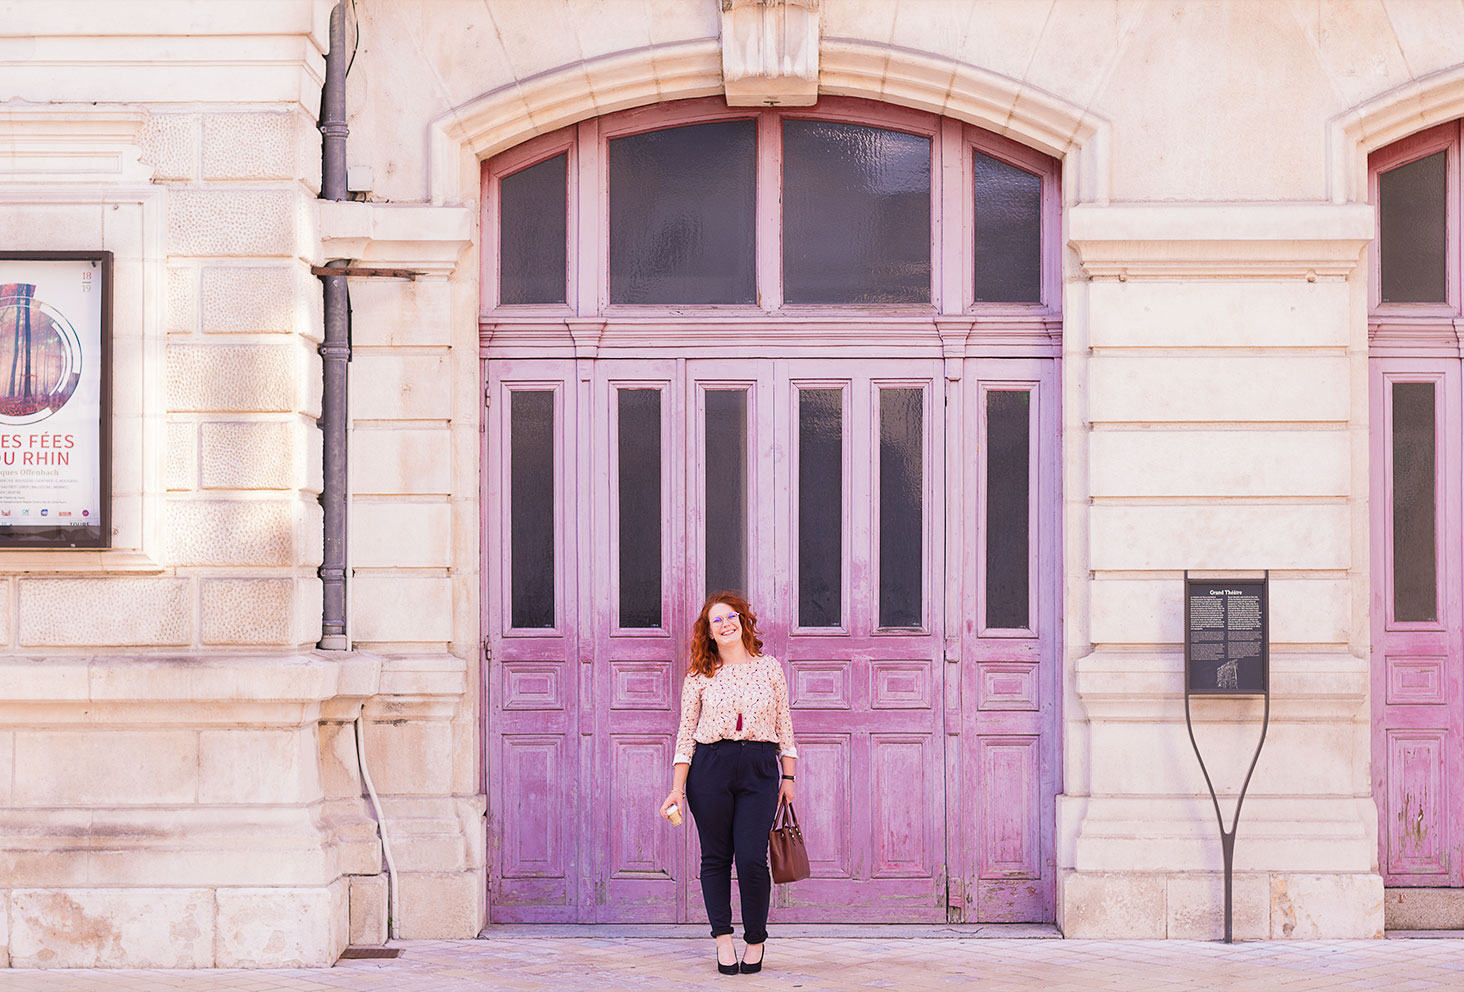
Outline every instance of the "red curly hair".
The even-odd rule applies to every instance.
[[[730,606],[739,614],[741,625],[741,639],[749,655],[760,656],[763,643],[757,633],[757,618],[748,601],[736,592],[722,591],[708,597],[703,604],[692,629],[688,671],[710,677],[720,668],[723,662],[719,655],[717,644],[711,633],[709,617],[712,607],[720,602]]]

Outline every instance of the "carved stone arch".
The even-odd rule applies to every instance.
[[[449,204],[477,198],[478,162],[523,141],[591,117],[660,102],[724,94],[722,53],[718,41],[701,40],[626,51],[558,68],[483,94],[433,121],[430,130],[430,190],[433,204]],[[1108,201],[1108,122],[1071,103],[1012,78],[945,57],[861,41],[825,39],[820,48],[819,95],[861,97],[937,113],[972,123],[1037,149],[1062,161],[1064,197],[1068,203]]]
[[[1376,150],[1426,128],[1464,116],[1464,63],[1404,83],[1351,108],[1331,120],[1329,127],[1329,164],[1328,187],[1331,200],[1338,203],[1366,201],[1368,193],[1368,155]]]

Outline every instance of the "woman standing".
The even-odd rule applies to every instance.
[[[762,653],[755,616],[745,598],[725,591],[706,599],[693,628],[689,669],[682,691],[682,711],[673,764],[673,786],[660,811],[669,820],[671,810],[686,801],[697,825],[702,854],[700,880],[721,974],[738,974],[739,966],[732,938],[730,866],[736,862],[746,946],[739,971],[745,974],[761,970],[771,885],[767,861],[769,835],[779,804],[793,801],[796,754],[786,682],[779,661]]]

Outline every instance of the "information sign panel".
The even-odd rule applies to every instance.
[[[1263,695],[1269,687],[1268,640],[1268,583],[1263,580],[1223,580],[1186,579],[1185,627],[1186,691],[1195,695]]]

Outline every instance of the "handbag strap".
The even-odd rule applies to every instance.
[[[775,818],[775,829],[787,829],[790,825],[792,830],[801,834],[795,811],[791,802],[780,803],[778,814]],[[777,822],[781,817],[781,823]]]

